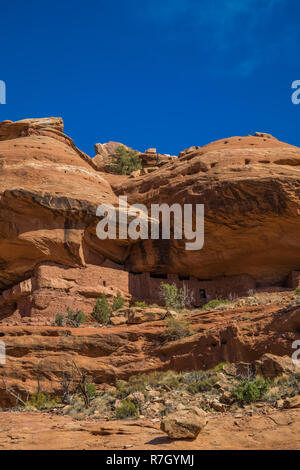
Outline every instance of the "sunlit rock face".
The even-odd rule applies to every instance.
[[[0,124],[0,289],[5,289],[28,277],[38,262],[51,261],[68,266],[83,266],[87,263],[99,264],[107,256],[120,263],[123,259],[126,251],[126,241],[120,242],[100,241],[96,236],[95,228],[97,223],[96,208],[99,204],[108,203],[117,205],[118,201],[110,186],[101,173],[96,170],[91,158],[76,148],[72,140],[63,133],[63,121],[59,118],[48,118],[44,119],[30,119],[16,122],[6,121]]]
[[[150,172],[136,177],[113,175],[100,171],[93,160],[78,149],[70,138],[63,133],[63,121],[59,118],[28,119],[16,122],[6,121],[0,124],[0,270],[0,317],[16,314],[23,316],[40,315],[53,318],[59,305],[63,312],[66,306],[86,309],[90,313],[97,297],[104,292],[110,300],[119,290],[126,300],[145,300],[150,303],[158,303],[160,286],[163,279],[180,287],[187,284],[195,293],[195,306],[199,306],[209,298],[226,297],[231,293],[243,295],[258,285],[291,284],[291,272],[300,272],[299,228],[300,223],[300,149],[281,142],[268,134],[259,131],[253,136],[228,138],[200,147],[195,146],[180,152],[179,157]],[[127,196],[129,204],[140,203],[147,205],[151,217],[151,204],[193,204],[205,204],[204,245],[202,249],[186,250],[186,239],[146,240],[116,239],[100,240],[96,235],[96,226],[99,221],[95,211],[100,204],[113,204],[118,212],[120,195]],[[41,277],[40,270],[49,273]],[[156,155],[153,148],[148,155]]]
[[[202,147],[192,147],[180,153],[178,160],[164,166],[148,175],[129,180],[120,184],[114,183],[113,188],[116,194],[127,195],[130,203],[145,203],[149,209],[152,203],[205,204],[205,240],[203,249],[198,251],[186,251],[185,240],[147,240],[134,246],[128,259],[128,265],[132,271],[157,270],[163,272],[189,274],[205,280],[220,276],[247,274],[253,277],[258,283],[267,284],[283,283],[291,270],[300,270],[300,149],[282,142],[267,134],[258,132],[254,136],[236,137],[221,140]]]

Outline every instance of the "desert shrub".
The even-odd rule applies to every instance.
[[[300,394],[300,375],[283,375],[275,378],[273,385],[266,397],[267,401],[272,402],[289,397],[292,397]]]
[[[201,370],[196,370],[192,371],[183,373],[183,380],[184,384],[188,385],[194,383],[196,383],[203,380],[203,379],[208,377],[210,375],[206,372]]]
[[[60,327],[66,326],[65,325],[66,321],[65,316],[61,314],[57,314],[55,320],[55,324]]]
[[[233,397],[238,401],[242,403],[246,403],[248,404],[256,401],[262,398],[268,391],[271,385],[271,381],[268,379],[258,378],[253,379],[249,378],[241,380],[232,391]]]
[[[141,302],[137,301],[138,302],[135,302],[133,306],[135,307],[139,307],[146,308],[147,306],[146,302],[142,301]]]
[[[224,307],[231,302],[228,301],[230,300],[224,299],[214,299],[205,304],[202,308],[205,310],[215,309],[219,307],[224,305]]]
[[[48,396],[41,392],[38,393],[33,395],[27,400],[26,405],[27,407],[31,407],[35,408],[39,410],[55,407],[56,405],[61,403],[61,399],[59,397],[53,398],[48,397]]]
[[[111,310],[108,303],[107,298],[105,294],[101,294],[103,295],[97,299],[95,306],[92,313],[93,318],[100,323],[106,325],[109,321]]]
[[[249,297],[253,297],[255,295],[255,291],[253,289],[249,289],[247,293]]]
[[[300,296],[300,287],[297,287],[295,290],[295,294],[298,296]]]
[[[68,325],[76,328],[86,321],[86,317],[84,313],[80,310],[73,311],[71,308],[67,307],[67,315],[59,314],[56,315],[55,322],[57,326],[62,327]]]
[[[119,291],[113,299],[113,303],[111,308],[108,302],[107,297],[104,293],[97,300],[92,313],[93,318],[100,323],[106,325],[109,321],[111,313],[116,310],[122,308],[125,302],[125,300],[121,295]]]
[[[138,409],[134,402],[129,399],[124,399],[121,404],[121,406],[117,407],[115,412],[116,414],[116,418],[120,419],[137,418],[139,415]]]
[[[118,398],[124,398],[131,393],[138,391],[143,393],[146,397],[148,393],[148,388],[160,388],[175,389],[179,388],[182,380],[182,374],[171,370],[164,372],[156,372],[149,374],[143,374],[135,375],[131,376],[127,382],[116,382],[117,394]]]
[[[63,414],[70,415],[74,419],[84,419],[89,416],[93,416],[93,418],[97,418],[101,419],[105,413],[113,414],[113,409],[115,401],[115,397],[110,393],[105,393],[100,396],[98,396],[92,400],[89,408],[86,408],[84,400],[81,398],[76,398],[72,401],[71,405],[66,407],[62,410]],[[94,414],[97,412],[97,415]]]
[[[125,299],[121,296],[120,292],[118,292],[116,297],[114,297],[112,307],[112,311],[115,311],[123,307],[125,302]]]
[[[165,283],[161,283],[160,288],[160,296],[164,303],[167,308],[179,309],[183,309],[192,305],[194,298],[193,292],[189,290],[189,288],[185,285],[180,289],[174,284]]]
[[[215,372],[219,372],[223,371],[223,366],[226,365],[230,364],[229,362],[223,361],[225,362],[221,362],[214,367],[213,370]]]
[[[206,391],[210,391],[218,380],[218,378],[213,371],[203,371],[194,371],[183,374],[183,382],[187,387],[187,391],[194,394]]]
[[[176,340],[192,335],[193,333],[191,329],[190,324],[184,319],[177,319],[172,317],[167,320],[167,325],[165,330],[162,334],[162,338],[167,341],[172,341]]]
[[[86,317],[82,310],[77,310],[75,311],[68,307],[67,308],[67,313],[68,311],[67,319],[68,323],[72,323],[70,324],[75,327],[79,327],[80,325],[86,321]]]
[[[66,414],[70,415],[73,419],[78,419],[83,418],[86,411],[87,410],[84,403],[83,399],[79,398],[75,398],[69,407],[66,407],[66,410],[63,409],[63,413]]]
[[[142,168],[141,159],[138,152],[131,149],[127,149],[123,146],[121,146],[116,149],[115,153],[112,157],[112,162],[108,165],[110,170],[111,171],[118,174],[127,175],[131,174],[134,171]]]
[[[188,392],[192,394],[194,394],[202,392],[209,391],[213,388],[215,384],[218,379],[215,377],[208,377],[198,382],[192,383],[187,387]]]
[[[97,390],[95,384],[91,382],[86,384],[86,391],[89,398],[94,398],[97,394]]]
[[[179,291],[176,285],[175,284],[161,283],[160,290],[160,296],[164,302],[167,308],[168,307],[178,309],[181,307]]]
[[[145,393],[145,388],[147,384],[147,382],[144,378],[144,376],[140,375],[142,376],[131,376],[128,381],[129,382],[116,382],[117,396],[120,399],[126,398],[130,393],[135,392],[140,392]]]
[[[152,380],[157,383],[159,387],[165,387],[173,389],[177,389],[181,386],[182,378],[182,374],[171,370],[164,372],[159,372],[155,374],[154,375]]]

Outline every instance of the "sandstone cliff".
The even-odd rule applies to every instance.
[[[134,246],[128,259],[128,265],[132,271],[157,270],[161,272],[178,273],[193,275],[201,279],[211,279],[221,275],[234,275],[247,274],[263,285],[284,283],[290,271],[300,269],[299,235],[300,225],[300,149],[281,142],[271,136],[257,132],[255,136],[235,137],[218,141],[202,147],[193,147],[181,153],[178,160],[168,164],[148,175],[131,180],[113,183],[113,189],[117,195],[127,195],[130,203],[143,203],[147,205],[164,203],[197,204],[205,204],[205,239],[204,248],[199,251],[185,251],[185,240],[146,240]]]
[[[300,208],[300,149],[281,142],[268,134],[257,133],[253,136],[227,138],[201,147],[192,147],[181,152],[178,158],[170,157],[170,162],[146,174],[133,178],[108,174],[99,170],[94,160],[78,149],[70,138],[63,133],[63,123],[60,118],[24,119],[17,122],[5,121],[0,124],[0,266],[0,319],[15,314],[26,316],[42,314],[46,318],[51,318],[67,306],[86,309],[89,314],[96,299],[102,292],[112,297],[119,289],[125,298],[158,302],[159,286],[162,278],[181,286],[186,282],[196,293],[196,307],[207,297],[227,297],[230,293],[243,294],[259,285],[284,285],[288,281],[293,288],[300,282],[300,254],[299,250]],[[96,207],[104,202],[118,206],[118,195],[127,195],[129,203],[160,204],[205,204],[205,242],[202,250],[188,252],[185,248],[185,240],[110,240],[100,241],[96,236]],[[110,153],[119,143],[112,143],[102,145],[100,151]],[[150,160],[157,157],[156,149],[149,149],[145,153]]]

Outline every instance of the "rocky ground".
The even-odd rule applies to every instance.
[[[170,370],[180,371],[209,369],[224,361],[233,363],[241,361],[251,362],[260,358],[266,353],[292,356],[292,342],[299,339],[299,316],[300,308],[296,305],[293,292],[284,292],[281,294],[260,294],[252,298],[238,299],[231,304],[212,310],[198,310],[185,316],[193,334],[176,340],[168,341],[162,336],[166,331],[166,320],[145,321],[146,315],[135,324],[128,324],[102,326],[96,323],[85,325],[77,328],[50,326],[43,326],[43,322],[35,318],[10,324],[0,324],[0,335],[6,346],[6,364],[4,369],[0,364],[0,369],[4,375],[6,383],[13,387],[23,397],[36,392],[38,377],[44,392],[55,396],[60,390],[62,373],[71,369],[73,361],[91,376],[96,384],[106,383],[113,384],[118,380],[128,379],[134,371],[138,374]],[[0,398],[2,407],[16,402],[7,393],[4,385],[0,382]],[[149,313],[149,308],[144,310]]]
[[[252,415],[237,413],[223,413],[221,419],[219,413],[210,414],[207,425],[195,440],[171,440],[160,429],[159,422],[154,422],[144,419],[129,421],[95,421],[88,419],[81,421],[75,421],[66,416],[61,416],[48,412],[6,412],[0,413],[0,449],[74,449],[97,450],[95,449],[116,450],[126,449],[137,450],[144,449],[153,451],[160,450],[219,450],[223,449],[268,450],[300,449],[300,409],[278,411],[274,410],[258,412]]]
[[[102,326],[91,324],[76,328],[36,325],[29,321],[18,324],[0,326],[0,333],[7,346],[7,364],[2,370],[4,379],[1,386],[0,447],[4,449],[245,449],[299,449],[300,372],[291,360],[293,342],[299,338],[300,309],[297,296],[291,291],[258,293],[250,297],[233,300],[212,310],[202,310],[177,314],[176,321],[187,320],[192,334],[176,339],[166,337],[167,318],[159,318],[163,309],[154,307],[123,309],[113,318],[122,324]],[[266,392],[248,401],[248,395],[237,396],[237,388],[242,383],[262,380]],[[87,405],[77,386],[82,378],[93,385]],[[191,437],[186,422],[186,413],[191,424],[193,439],[183,440],[182,436]],[[197,421],[197,409],[204,415],[202,422]],[[171,420],[167,426],[161,424]]]

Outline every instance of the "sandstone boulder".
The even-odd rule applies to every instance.
[[[207,423],[207,419],[206,414],[202,409],[195,407],[189,409],[178,411],[170,414],[162,420],[161,425],[161,430],[165,432],[172,439],[196,439],[199,433],[200,433]]]
[[[300,395],[297,396],[288,398],[286,398],[283,402],[283,407],[288,409],[293,408],[300,408]]]
[[[142,172],[142,169],[139,169],[134,171],[130,174],[131,179],[132,178],[136,178],[140,176],[141,176]]]
[[[116,151],[118,147],[124,147],[125,149],[129,149],[129,147],[123,144],[118,142],[110,141],[110,142],[102,144],[103,143],[96,143],[94,147],[96,155],[100,155],[103,157],[108,157],[114,154]]]
[[[292,360],[289,356],[278,356],[271,354],[264,354],[261,359],[255,362],[256,369],[257,373],[265,377],[273,378],[279,376],[283,374],[295,374],[298,370],[300,373],[300,367],[295,365]]]
[[[48,129],[58,131],[62,133],[64,126],[62,118],[54,117],[48,117],[50,118],[26,119],[15,122],[7,120],[0,123],[0,140],[7,140],[16,138],[26,134],[30,128],[31,130],[38,129]]]
[[[294,374],[300,371],[300,368],[295,365],[292,360],[290,356],[279,356],[269,353],[265,353],[260,359],[255,361],[252,363],[241,362],[229,364],[226,364],[222,367],[226,374],[236,377],[244,377],[253,376],[257,374],[262,376],[266,378],[273,378],[279,376],[283,374]]]
[[[116,310],[112,313],[110,317],[110,322],[112,325],[131,324],[138,324],[146,322],[162,320],[168,316],[168,312],[165,308],[147,307],[127,307]]]
[[[264,138],[275,139],[271,134],[262,132],[255,132],[254,135],[256,137],[260,137]]]
[[[300,331],[300,306],[292,306],[284,311],[279,313],[276,317],[271,325],[272,330],[280,331],[281,332]]]

